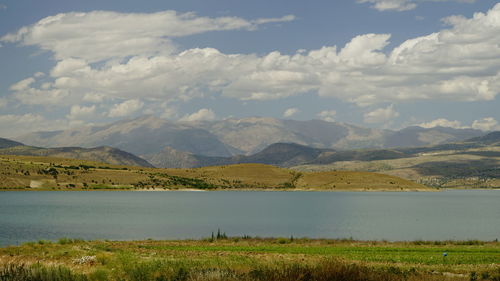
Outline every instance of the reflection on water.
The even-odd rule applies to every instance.
[[[114,191],[74,192],[0,192],[0,245],[8,245],[41,239],[57,239],[63,237],[90,239],[178,239],[206,237],[219,228],[231,236],[243,235],[260,236],[347,238],[366,240],[444,240],[449,239],[462,240],[471,239],[492,240],[500,238],[500,191],[491,190],[483,191],[461,190],[463,191],[393,193],[389,192],[242,192],[118,192]]]

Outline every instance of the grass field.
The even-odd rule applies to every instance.
[[[234,238],[224,238],[219,239],[215,237],[202,240],[170,241],[87,241],[63,239],[56,243],[42,241],[0,249],[0,280],[29,280],[27,279],[2,279],[2,274],[11,276],[29,274],[63,275],[74,280],[375,280],[500,280],[500,242],[463,241],[433,242],[420,241],[412,242],[368,242],[345,240],[319,240],[284,238],[266,239],[244,237]]]
[[[21,189],[25,188],[41,190],[69,190],[128,189],[132,190],[155,189],[203,189],[207,190],[228,189],[263,189],[286,190],[340,190],[363,191],[371,190],[404,191],[415,190],[430,191],[434,189],[425,186],[414,182],[393,176],[364,172],[335,171],[329,172],[301,172],[260,164],[242,164],[223,166],[206,167],[193,169],[162,169],[112,165],[102,163],[70,159],[30,156],[20,156],[0,155],[0,189]]]

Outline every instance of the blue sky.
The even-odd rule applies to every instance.
[[[315,1],[289,0],[278,1],[196,0],[172,1],[54,1],[0,0],[0,136],[11,137],[35,130],[50,130],[102,123],[149,114],[173,120],[212,120],[232,117],[263,116],[304,120],[319,119],[352,123],[364,126],[396,129],[411,125],[431,126],[470,127],[485,130],[498,130],[500,118],[500,7],[499,1],[479,0],[363,0]]]

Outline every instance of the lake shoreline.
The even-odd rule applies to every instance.
[[[77,237],[85,239],[108,239],[119,240],[155,238],[177,239],[189,237],[200,238],[219,228],[231,235],[257,235],[266,237],[287,236],[321,238],[333,238],[352,237],[358,240],[466,240],[470,239],[493,240],[499,238],[500,227],[497,223],[499,191],[477,191],[449,190],[442,192],[343,192],[300,191],[288,192],[268,190],[264,191],[222,190],[218,192],[183,191],[171,192],[147,191],[119,192],[99,190],[103,192],[69,192],[51,191],[43,192],[33,191],[7,192],[0,194],[0,241],[4,244],[15,244],[36,239],[57,239],[61,237]]]
[[[153,188],[142,188],[138,189],[132,188],[100,188],[96,189],[88,188],[90,189],[78,188],[63,188],[59,189],[53,188],[0,188],[0,192],[17,191],[37,191],[41,192],[46,191],[67,191],[71,192],[86,191],[119,191],[142,192],[207,192],[230,191],[238,192],[239,191],[246,192],[250,191],[263,192],[398,192],[439,192],[443,190],[438,188],[412,189],[397,190],[391,189],[368,189],[364,188],[342,189],[328,189],[300,188],[292,189],[270,188],[267,189],[263,188],[241,188],[233,189],[229,188],[213,189],[175,189]],[[448,190],[469,190],[467,189],[453,189]],[[473,191],[477,189],[469,189]]]

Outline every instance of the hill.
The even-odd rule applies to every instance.
[[[191,153],[176,150],[170,147],[165,148],[160,153],[142,156],[156,167],[173,168],[192,168],[208,166],[248,163],[256,163],[273,165],[277,166],[286,167],[307,163],[316,159],[320,154],[335,150],[327,149],[319,149],[292,143],[277,143],[269,146],[257,153],[248,156],[240,155],[229,157],[212,157],[200,155],[196,155]]]
[[[292,168],[301,171],[321,171],[340,170],[377,172],[401,177],[428,185],[439,187],[500,188],[500,132],[492,132],[482,137],[474,138],[461,142],[424,147],[395,149],[390,151],[379,150],[369,151],[346,151],[332,154],[329,158],[319,157],[313,161]],[[356,157],[360,155],[366,157]],[[372,157],[378,155],[382,157]]]
[[[496,132],[492,132],[480,137],[473,138],[466,141],[464,142],[469,143],[475,143],[485,145],[495,145],[500,146],[500,131],[494,131]]]
[[[362,172],[347,172],[343,171],[320,173],[300,172],[268,165],[258,164],[242,164],[223,166],[216,166],[191,169],[165,169],[110,165],[103,163],[70,159],[48,157],[0,155],[0,187],[5,188],[85,189],[180,189],[190,188],[206,190],[221,189],[232,189],[317,190],[352,190],[356,191],[375,190],[405,191],[414,190],[431,191],[432,189],[416,183],[393,176]]]
[[[18,142],[3,138],[0,138],[0,149],[5,148],[13,147],[18,146],[22,146],[23,144],[19,142]]]
[[[74,147],[50,148],[43,148],[27,146],[17,143],[18,145],[0,149],[0,154],[5,155],[14,155],[35,156],[52,157],[67,158],[84,160],[101,162],[109,164],[122,165],[149,167],[154,167],[145,160],[125,151],[109,147],[84,148]]]

